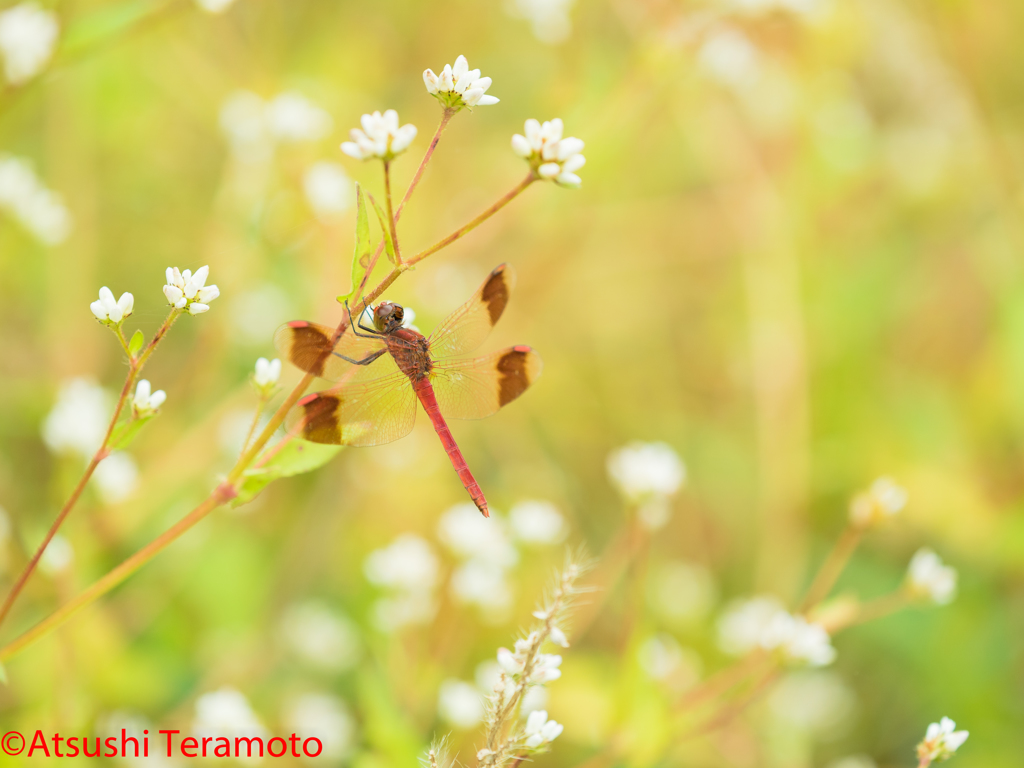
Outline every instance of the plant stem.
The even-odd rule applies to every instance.
[[[74,613],[116,587],[167,546],[189,530],[212,511],[237,495],[236,485],[246,470],[257,458],[264,447],[315,378],[313,374],[307,372],[277,410],[251,446],[244,452],[226,478],[206,499],[173,526],[93,584],[77,597],[57,610],[30,630],[0,650],[0,661],[8,659],[23,648],[67,621]],[[417,255],[415,262],[421,261],[480,224],[507,204],[535,179],[532,174],[472,222],[427,251]],[[410,267],[412,262],[406,262],[395,266],[381,282],[352,308],[352,316],[357,317]],[[176,309],[171,314],[138,359],[136,373],[179,314]],[[331,345],[337,344],[348,325],[347,313],[339,323],[332,336]]]
[[[390,162],[385,160],[383,164],[384,172],[384,180],[386,209],[391,237],[395,252],[395,260],[397,264],[402,264],[402,259],[397,234],[396,222],[392,204],[392,200],[390,176]]]
[[[695,706],[710,698],[717,697],[743,682],[763,665],[768,658],[763,652],[755,651],[732,665],[714,674],[701,684],[685,694],[676,706],[680,710],[685,710]]]
[[[776,666],[767,671],[748,693],[738,700],[725,705],[719,714],[707,721],[702,725],[683,735],[679,739],[686,739],[708,734],[724,726],[741,713],[759,698],[777,678],[781,671]]]
[[[109,455],[108,445],[124,407],[144,364],[179,314],[178,310],[172,310],[153,339],[139,358],[132,358],[129,352],[129,370],[103,440],[87,466],[71,495],[63,506],[31,559],[22,571],[0,608],[0,626],[6,618],[49,544],[76,504],[100,462]],[[128,349],[119,327],[115,333],[127,353]]]
[[[849,525],[843,532],[830,553],[816,575],[801,606],[801,612],[807,612],[827,597],[862,538],[862,529]]]
[[[400,219],[405,206],[409,200],[420,181],[427,165],[433,154],[447,125],[456,112],[451,109],[445,109],[442,118],[427,150],[400,204],[395,212],[394,219],[395,224]],[[361,295],[380,256],[385,246],[385,241],[382,239],[371,259],[355,295]]]
[[[911,597],[903,589],[875,599],[862,605],[855,615],[851,617],[848,621],[831,626],[825,626],[826,630],[831,634],[844,629],[886,617],[908,607],[913,602]]]
[[[242,447],[242,453],[244,453],[250,442],[255,432],[257,426],[265,408],[267,400],[263,395],[261,395],[251,424]]]
[[[413,265],[442,249],[467,234],[496,213],[504,207],[538,178],[531,172],[519,184],[507,193],[495,203],[471,221],[434,245],[407,260],[406,264]]]

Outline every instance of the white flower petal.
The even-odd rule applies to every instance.
[[[560,166],[556,163],[549,162],[541,165],[538,169],[538,174],[541,178],[548,179],[554,179],[561,171]]]
[[[496,104],[500,101],[499,98],[492,95],[485,94],[481,97],[477,103],[478,106],[488,106]]]
[[[533,150],[527,138],[519,134],[514,134],[511,140],[511,144],[513,152],[520,157],[527,158],[532,154]]]
[[[189,305],[188,310],[190,314],[195,315],[201,314],[206,312],[209,310],[209,306],[205,304],[193,302],[193,303]]]

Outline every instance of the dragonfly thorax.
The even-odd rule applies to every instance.
[[[378,332],[385,333],[391,333],[402,327],[404,319],[404,308],[400,305],[390,302],[382,302],[374,309],[373,320],[374,326]]]

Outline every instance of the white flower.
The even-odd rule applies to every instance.
[[[551,642],[564,648],[568,648],[569,644],[568,640],[564,632],[556,626],[552,626],[549,635]]]
[[[835,659],[836,654],[827,631],[820,624],[810,623],[802,616],[794,616],[784,612],[775,615],[765,630],[761,640],[761,646],[767,650],[779,650],[785,661],[796,664],[804,664],[815,667],[826,666]]]
[[[335,613],[322,603],[315,601],[310,601],[288,607],[282,618],[280,628],[282,638],[295,654],[311,664],[326,670],[338,672],[351,668],[357,663],[360,653],[359,631],[351,621]]]
[[[762,596],[743,600],[735,601],[728,606],[718,621],[718,644],[720,649],[730,655],[743,655],[762,645],[762,640],[768,627],[777,614],[786,613],[783,604],[777,599],[771,596]]]
[[[607,460],[607,470],[613,482],[629,503],[641,503],[652,498],[666,498],[676,494],[686,479],[686,468],[676,452],[666,442],[648,443],[634,442],[611,453]]]
[[[0,13],[0,52],[4,56],[5,74],[11,84],[19,85],[30,79],[42,70],[51,57],[59,30],[57,15],[44,9],[36,2],[26,2],[10,8]]]
[[[96,318],[101,322],[107,324],[117,324],[132,314],[134,302],[134,296],[130,293],[123,293],[120,298],[115,301],[113,294],[108,287],[104,286],[99,291],[99,299],[90,304],[90,308]]]
[[[442,682],[439,690],[438,709],[442,718],[454,727],[465,730],[476,726],[484,717],[484,702],[480,693],[474,685],[455,679],[449,679]]]
[[[907,492],[888,477],[881,477],[874,481],[868,490],[859,494],[852,500],[849,511],[851,523],[860,528],[864,528],[877,524],[901,511],[905,507],[908,497]]]
[[[53,452],[73,451],[85,456],[92,455],[100,446],[106,432],[112,408],[111,396],[105,390],[87,379],[77,378],[64,384],[61,388],[54,406],[44,421],[42,431],[44,441]]]
[[[564,540],[568,532],[564,519],[555,505],[546,501],[528,500],[517,503],[509,512],[509,522],[513,535],[520,541],[527,544],[543,545],[559,543]]]
[[[303,187],[306,198],[317,217],[323,221],[331,221],[351,207],[354,197],[353,184],[341,165],[327,161],[319,161],[310,166],[303,178]]]
[[[342,143],[341,149],[344,153],[356,159],[364,160],[377,158],[388,161],[407,149],[417,134],[417,129],[411,123],[400,127],[396,110],[388,110],[382,115],[378,110],[371,114],[364,114],[361,119],[361,127],[350,130],[351,141]]]
[[[138,381],[132,402],[134,413],[137,418],[148,416],[155,412],[166,400],[166,394],[163,390],[151,391],[151,385],[149,381],[144,378]]]
[[[209,266],[202,266],[194,274],[189,270],[179,271],[178,267],[167,267],[166,272],[166,279],[167,283],[162,289],[170,305],[178,309],[184,309],[193,315],[201,314],[209,310],[209,303],[219,297],[220,293],[219,288],[215,285],[205,286],[209,273]]]
[[[74,551],[70,542],[60,534],[55,534],[44,551],[39,561],[40,570],[50,576],[54,576],[66,570],[74,560]]]
[[[465,559],[476,558],[500,568],[507,568],[518,563],[518,553],[506,535],[504,521],[494,512],[491,518],[483,518],[473,503],[466,502],[453,506],[442,515],[438,524],[438,538],[455,555]]]
[[[727,86],[735,88],[746,88],[757,82],[761,73],[761,57],[759,51],[742,32],[731,28],[723,28],[710,35],[703,43],[697,55],[698,64],[710,77]]]
[[[530,682],[536,684],[541,684],[553,681],[561,677],[561,671],[559,667],[562,661],[562,656],[555,654],[542,654],[538,654],[530,674]]]
[[[958,574],[955,569],[944,564],[938,555],[929,548],[921,548],[914,554],[909,565],[906,579],[908,587],[912,594],[932,601],[940,605],[948,604],[955,598]]]
[[[493,81],[488,77],[481,77],[480,69],[470,70],[466,57],[460,54],[453,65],[445,65],[440,74],[436,75],[430,68],[426,69],[423,74],[424,83],[428,92],[447,108],[458,110],[467,107],[492,105],[498,103],[499,98],[485,94]]]
[[[955,722],[944,716],[939,723],[932,723],[928,726],[925,737],[917,746],[917,755],[924,765],[933,762],[943,761],[951,757],[968,738],[970,732],[963,730],[957,732]]]
[[[502,568],[483,559],[474,558],[460,566],[452,573],[450,584],[451,593],[457,601],[466,604],[475,604],[485,611],[485,616],[495,624],[505,619],[512,604],[512,592]]]
[[[768,697],[769,710],[775,720],[795,727],[804,733],[816,735],[823,740],[829,737],[835,738],[852,725],[856,706],[856,695],[839,675],[830,671],[805,669],[787,673]]]
[[[642,669],[654,680],[666,680],[681,666],[683,657],[682,649],[674,638],[670,635],[662,633],[649,638],[642,643],[638,650],[638,660]]]
[[[364,562],[364,573],[369,581],[378,586],[401,589],[418,590],[434,586],[438,577],[439,564],[436,556],[427,541],[413,534],[406,533],[401,535],[388,547],[371,552]]]
[[[585,163],[585,157],[580,153],[584,146],[584,141],[574,137],[563,137],[563,122],[557,118],[540,124],[536,119],[528,119],[525,124],[525,135],[515,134],[512,138],[512,148],[515,153],[529,162],[531,167],[539,178],[553,181],[562,186],[577,188],[581,185],[581,179],[576,173]]]
[[[261,356],[256,362],[253,380],[257,387],[264,390],[272,389],[278,382],[280,377],[282,365],[280,359],[275,359],[271,361]]]
[[[338,760],[346,757],[351,753],[355,744],[355,721],[344,701],[326,693],[308,693],[299,696],[288,703],[284,713],[284,722],[289,730],[300,735],[304,738],[317,737],[323,745],[323,752],[316,758],[303,758],[312,765],[319,765],[326,760]]]
[[[374,607],[374,620],[378,627],[386,631],[393,631],[407,625],[425,623],[433,617],[436,607],[432,592],[439,576],[439,561],[431,547],[424,539],[412,534],[402,534],[388,547],[371,552],[364,562],[364,573],[371,583],[391,590],[392,594],[377,601]]]
[[[547,710],[537,710],[530,713],[525,728],[524,734],[526,738],[525,747],[532,749],[536,749],[556,739],[563,731],[563,726],[555,721],[548,719]]]
[[[571,21],[569,15],[569,10],[576,0],[511,0],[506,6],[510,14],[526,19],[531,23],[532,31],[535,37],[542,42],[550,44],[560,43],[567,39],[571,31]]]
[[[59,195],[45,187],[37,177],[32,167],[27,161],[6,155],[0,155],[0,206],[15,218],[41,242],[46,245],[57,245],[67,238],[71,229],[71,218]]]
[[[196,5],[201,9],[212,14],[220,14],[227,10],[236,0],[195,0]]]
[[[228,141],[235,156],[245,160],[256,160],[268,158],[272,151],[272,140],[267,126],[266,115],[266,104],[260,96],[250,91],[240,90],[232,93],[224,100],[219,113],[219,124]]]
[[[131,496],[138,484],[138,468],[130,455],[119,452],[115,452],[104,459],[95,469],[94,476],[96,487],[103,501],[109,504],[116,504]]]
[[[284,92],[272,99],[266,107],[266,118],[268,130],[273,137],[283,142],[297,142],[318,140],[329,134],[333,126],[333,120],[327,112],[298,92]]]
[[[224,687],[216,691],[202,695],[197,700],[195,706],[195,714],[192,725],[192,733],[197,736],[219,737],[266,736],[267,732],[245,697],[241,692],[229,687]]]

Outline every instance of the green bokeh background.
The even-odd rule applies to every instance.
[[[6,589],[73,486],[82,463],[48,453],[39,431],[63,380],[86,375],[115,392],[123,381],[123,353],[87,310],[100,284],[136,295],[134,325],[151,335],[164,317],[163,269],[207,265],[222,294],[205,316],[181,320],[145,371],[169,401],[130,450],[143,473],[136,494],[111,506],[89,491],[64,529],[76,552],[72,570],[56,579],[37,574],[2,632],[11,640],[199,503],[233,462],[219,437],[226,419],[255,405],[247,380],[256,356],[273,356],[272,329],[287,319],[339,320],[334,296],[347,290],[354,215],[320,223],[302,194],[301,175],[314,160],[341,161],[351,177],[379,196],[380,165],[345,159],[336,148],[363,112],[394,107],[420,134],[394,171],[403,190],[441,114],[419,77],[463,53],[490,78],[501,103],[455,117],[399,229],[407,253],[434,243],[513,186],[525,170],[508,145],[527,117],[558,117],[587,144],[581,191],[537,184],[494,220],[402,277],[387,297],[412,306],[425,333],[457,306],[498,262],[516,266],[519,286],[488,347],[525,342],[542,351],[546,372],[527,396],[491,419],[452,427],[491,504],[500,512],[526,497],[554,501],[572,527],[568,542],[600,557],[630,521],[604,470],[608,452],[633,440],[667,441],[690,470],[670,522],[627,576],[600,592],[601,612],[567,657],[547,709],[567,730],[538,765],[818,767],[846,754],[869,754],[880,767],[909,766],[926,724],[947,714],[972,733],[957,766],[1020,766],[1022,737],[1024,329],[1020,3],[829,0],[810,15],[668,0],[578,0],[567,40],[546,44],[499,2],[241,0],[217,17],[184,2],[51,2],[62,19],[62,50],[43,77],[0,95],[0,151],[27,157],[73,212],[75,230],[65,244],[45,249],[9,217],[0,221],[0,498],[13,523],[2,579]],[[434,734],[449,730],[435,712],[443,678],[472,679],[474,667],[512,640],[564,553],[560,546],[523,551],[514,573],[514,618],[493,626],[447,597],[435,622],[386,636],[367,620],[378,592],[362,575],[364,557],[408,530],[435,542],[438,518],[465,495],[422,413],[413,436],[387,447],[347,450],[317,473],[278,482],[238,513],[219,511],[115,592],[10,662],[0,704],[3,727],[88,732],[103,713],[129,709],[166,728],[188,723],[197,695],[227,685],[241,689],[267,724],[276,724],[281,702],[296,690],[326,690],[346,700],[357,722],[354,766],[411,765]],[[927,543],[960,571],[960,596],[950,607],[911,610],[838,635],[836,672],[858,703],[839,732],[817,737],[785,724],[761,701],[714,738],[681,741],[669,712],[676,694],[642,673],[635,649],[660,630],[702,655],[705,674],[729,663],[715,648],[713,619],[672,627],[642,599],[661,563],[683,559],[711,569],[720,600],[766,592],[794,602],[842,528],[849,497],[882,473],[896,478],[911,495],[904,515],[866,540],[838,586],[869,598],[894,590],[913,551]],[[330,112],[335,126],[324,140],[280,147],[259,179],[232,158],[217,119],[224,98],[241,87],[266,97],[296,89]],[[302,666],[280,646],[279,627],[286,605],[319,598],[362,627],[362,663],[334,676]],[[729,28],[753,43],[757,61],[725,83],[708,42]],[[467,765],[481,739],[473,729],[452,737]]]

